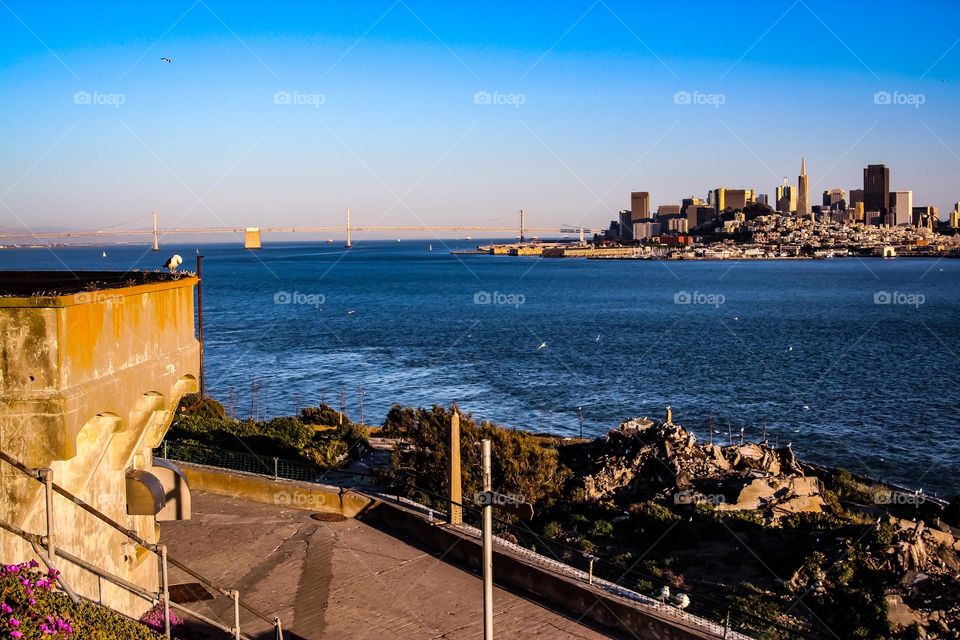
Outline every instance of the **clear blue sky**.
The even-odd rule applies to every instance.
[[[942,218],[960,196],[960,91],[960,2],[859,2],[770,0],[762,2],[473,2],[242,3],[207,0],[138,3],[1,1],[0,6],[0,227],[96,227],[122,223],[159,208],[165,223],[204,225],[341,224],[345,207],[352,207],[356,224],[511,224],[522,206],[530,224],[605,224],[616,210],[629,207],[630,190],[650,190],[654,207],[719,186],[747,187],[771,194],[780,175],[796,181],[801,156],[806,156],[813,202],[826,187],[858,188],[866,163],[887,163],[893,188],[914,190],[914,203],[939,205]],[[908,104],[875,104],[878,90]],[[707,104],[675,104],[678,91]],[[478,91],[504,104],[476,104]]]

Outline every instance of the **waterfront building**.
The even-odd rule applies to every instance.
[[[806,216],[810,214],[809,193],[809,189],[808,180],[805,169],[805,158],[801,159],[801,172],[798,178],[797,216]]]
[[[635,240],[643,240],[641,239],[656,237],[660,235],[662,226],[661,223],[655,222],[638,222],[633,225],[632,235]]]
[[[876,212],[876,215],[868,215],[864,223],[879,226],[883,223],[889,207],[890,179],[890,171],[884,164],[868,165],[863,171],[864,210],[869,214]]]
[[[912,191],[895,191],[890,193],[888,218],[889,218],[888,226],[902,226],[914,224],[914,217],[913,196]]]
[[[632,217],[631,222],[635,222],[650,217],[650,192],[631,192],[631,205]]]

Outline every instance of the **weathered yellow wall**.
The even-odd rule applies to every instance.
[[[126,515],[126,470],[150,468],[152,448],[160,443],[182,395],[195,391],[200,349],[194,335],[194,277],[173,281],[46,298],[0,298],[0,449],[29,466],[53,468],[55,482],[153,543],[159,537],[154,517]],[[110,572],[155,591],[157,583],[156,557],[127,543],[125,537],[61,497],[55,496],[55,534],[58,546]],[[0,461],[0,517],[32,533],[45,534],[42,486]],[[79,592],[132,615],[139,615],[148,604],[67,564],[62,569],[69,583]],[[7,533],[0,533],[0,562],[23,561],[33,555],[29,544]]]
[[[296,508],[318,512],[337,513],[352,518],[375,505],[375,501],[359,494],[334,487],[312,483],[283,480],[276,481],[268,477],[224,470],[178,462],[179,467],[186,477],[192,490],[202,491],[291,508]]]

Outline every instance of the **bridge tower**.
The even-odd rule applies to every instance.
[[[153,211],[153,243],[152,250],[156,252],[160,250],[159,243],[158,211],[155,208]]]
[[[346,237],[345,248],[352,248],[351,233],[351,212],[350,208],[346,208]]]
[[[520,210],[520,220],[519,237],[519,241],[522,242],[524,241],[524,212],[522,208]]]

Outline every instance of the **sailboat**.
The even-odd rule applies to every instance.
[[[102,257],[105,258],[107,257],[107,254],[104,250],[102,253]]]
[[[429,244],[428,246],[428,250],[430,251],[434,250],[432,248],[432,244]]]

